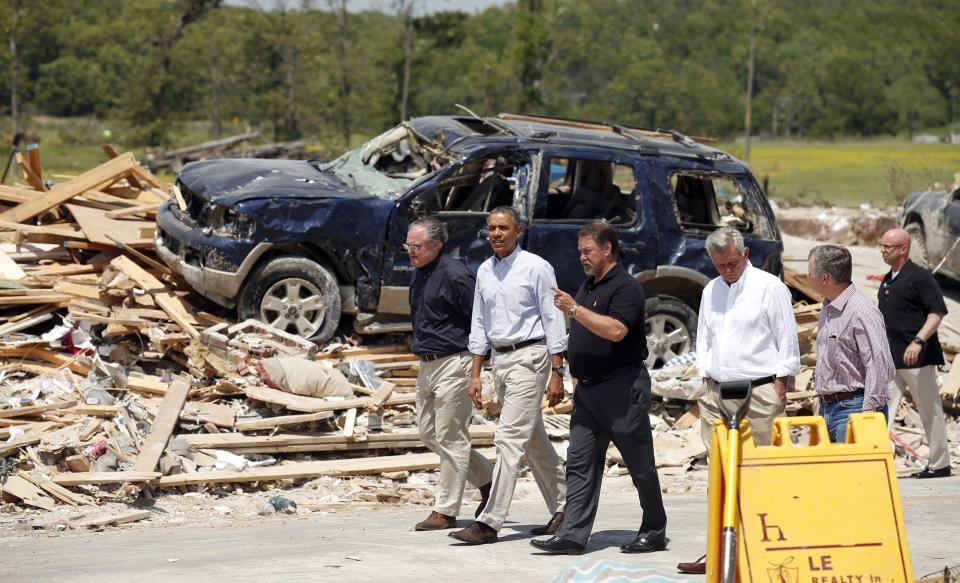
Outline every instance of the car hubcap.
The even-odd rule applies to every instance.
[[[279,281],[271,286],[264,295],[259,310],[261,320],[281,330],[307,338],[314,336],[323,323],[325,314],[325,303],[318,287],[309,281],[297,278],[290,278]]]
[[[689,331],[680,319],[666,314],[658,314],[647,317],[646,322],[646,338],[648,350],[648,356],[646,362],[648,369],[657,366],[661,366],[674,357],[688,352],[691,348],[691,341]]]

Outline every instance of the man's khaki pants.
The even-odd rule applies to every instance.
[[[752,395],[746,417],[750,426],[754,441],[758,445],[770,445],[772,438],[772,425],[775,418],[784,414],[785,410],[785,404],[776,393],[773,382],[753,387]],[[715,420],[723,418],[719,403],[719,391],[712,380],[708,380],[706,393],[698,399],[701,418],[701,435],[707,451],[710,452],[713,425]],[[724,400],[727,410],[736,410],[743,400],[731,400]]]
[[[507,516],[524,454],[551,515],[563,510],[566,494],[563,463],[551,444],[543,422],[541,406],[550,372],[550,357],[546,346],[541,343],[504,353],[493,353],[493,371],[496,391],[503,405],[495,438],[497,456],[489,499],[478,520],[499,532]]]
[[[928,467],[935,470],[950,467],[949,450],[943,409],[936,378],[936,367],[932,365],[922,367],[897,369],[894,381],[890,386],[890,404],[888,420],[888,426],[892,427],[905,388],[909,389],[926,434],[929,447]]]
[[[434,511],[447,516],[458,516],[466,480],[477,488],[491,482],[492,464],[472,447],[468,429],[473,408],[469,393],[469,385],[472,357],[468,352],[463,353],[421,363],[417,381],[416,403],[418,428],[422,441],[441,458],[439,479],[435,492]]]

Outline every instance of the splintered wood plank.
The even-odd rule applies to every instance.
[[[365,408],[370,407],[372,402],[370,397],[365,397],[335,401],[292,394],[262,386],[248,386],[243,389],[248,397],[268,403],[281,405],[293,411],[312,413],[324,411],[337,411],[348,410],[352,408]],[[388,398],[382,406],[393,406],[403,404],[415,404],[415,395],[399,395]]]
[[[28,481],[17,475],[12,475],[5,478],[0,484],[0,489],[5,493],[12,495],[21,500],[25,504],[47,510],[52,510],[56,507],[56,502],[41,490]]]
[[[96,502],[88,496],[72,492],[61,486],[56,484],[47,478],[36,477],[24,471],[18,471],[18,476],[30,482],[45,492],[67,504],[74,506],[82,505],[97,506]]]
[[[31,170],[36,177],[42,181],[42,171],[40,161],[40,148],[39,144],[34,143],[27,146],[27,161]],[[46,191],[46,188],[42,189]]]
[[[370,398],[370,406],[376,409],[380,409],[383,405],[392,394],[396,387],[393,383],[386,381],[382,381],[377,389]]]
[[[106,211],[83,207],[73,204],[67,204],[66,206],[90,242],[111,245],[122,243],[130,246],[143,247],[152,245],[152,239],[141,239],[139,235],[140,229],[154,226],[154,221],[138,220],[121,220],[109,218]]]
[[[22,268],[4,252],[0,249],[0,279],[15,280],[23,279],[26,275]]]
[[[314,451],[337,451],[341,445],[359,443],[377,444],[387,448],[396,443],[415,443],[417,447],[425,447],[417,431],[406,430],[389,433],[370,433],[361,441],[349,436],[338,434],[315,435],[297,434],[286,434],[259,436],[253,436],[236,433],[198,434],[185,434],[177,437],[190,444],[192,450],[207,449],[219,449],[234,450],[242,448],[276,448],[288,446],[315,446]],[[472,441],[475,445],[488,445],[492,443],[496,429],[496,425],[470,425],[468,429]]]
[[[119,153],[113,145],[108,143],[105,143],[101,145],[102,150],[112,159],[119,157]],[[131,175],[127,177],[128,183],[133,187],[142,190],[145,188],[136,177]]]
[[[955,400],[959,391],[960,393],[960,352],[952,359],[951,367],[939,391],[940,397],[948,397]],[[950,403],[951,407],[956,403]]]
[[[201,335],[193,325],[196,321],[189,313],[184,303],[170,292],[168,288],[159,280],[125,256],[119,256],[110,262],[111,266],[129,277],[147,292],[151,294],[158,305],[186,332],[193,338],[197,338]]]
[[[351,409],[347,410],[342,431],[342,436],[349,438],[353,436],[356,423],[357,411],[356,407]]]
[[[52,477],[52,481],[57,484],[63,486],[95,485],[104,484],[132,482],[151,482],[162,475],[158,472],[119,471],[117,472],[80,472],[56,474]]]
[[[261,419],[236,421],[234,427],[238,431],[242,432],[276,428],[288,425],[294,425],[313,422],[330,419],[334,416],[332,411],[325,411],[324,412],[295,415],[281,416]]]
[[[37,216],[45,211],[87,191],[120,179],[137,165],[134,157],[131,153],[127,153],[100,165],[67,182],[58,185],[49,191],[0,214],[0,220],[16,222],[21,222]]]
[[[16,161],[28,183],[34,188],[39,191],[44,192],[48,190],[44,184],[41,178],[34,170],[20,152],[16,152]]]
[[[208,483],[225,483],[313,478],[326,475],[335,476],[363,475],[399,471],[411,471],[438,468],[440,463],[439,457],[433,452],[429,453],[306,462],[302,462],[264,468],[251,468],[240,472],[228,470],[173,475],[160,478],[159,485],[164,488]],[[492,462],[495,458],[495,449],[476,450]]]
[[[151,431],[140,448],[140,452],[134,467],[134,472],[150,472],[155,469],[164,451],[181,413],[189,391],[189,383],[177,378],[171,385],[165,395],[159,411],[151,427]]]
[[[162,204],[163,203],[149,203],[124,209],[115,210],[106,212],[106,216],[111,219],[120,219],[132,216],[145,216],[149,218],[155,217],[157,211]]]
[[[0,418],[13,418],[29,416],[36,416],[42,413],[55,410],[71,408],[77,405],[77,400],[67,401],[49,404],[14,408],[0,410]]]
[[[73,526],[80,528],[92,528],[109,525],[117,525],[146,519],[151,517],[153,513],[149,511],[144,511],[135,510],[113,515],[108,515],[98,514],[85,518],[73,523]]]

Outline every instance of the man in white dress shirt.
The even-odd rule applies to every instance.
[[[708,451],[711,445],[711,434],[714,421],[721,418],[717,383],[752,380],[752,396],[746,415],[756,444],[770,445],[773,420],[784,413],[788,379],[799,372],[800,360],[797,328],[789,289],[778,277],[751,265],[748,260],[749,250],[744,245],[742,234],[734,228],[720,228],[706,238],[706,249],[720,276],[709,282],[703,292],[699,315],[696,348],[698,369],[706,384],[706,392],[698,401],[701,417],[701,434]],[[689,573],[705,573],[703,559],[692,563],[679,563],[678,570]],[[742,401],[730,400],[727,407],[737,408]]]
[[[487,352],[491,350],[495,388],[502,405],[499,424],[495,437],[497,457],[488,499],[483,511],[474,523],[449,535],[466,544],[494,543],[508,513],[522,460],[524,454],[553,519],[546,526],[534,530],[534,534],[553,534],[561,522],[566,493],[563,463],[551,444],[542,419],[541,404],[545,389],[550,405],[558,404],[564,396],[562,383],[564,354],[567,341],[563,314],[553,306],[554,294],[551,288],[556,286],[554,270],[544,259],[520,249],[518,240],[522,232],[517,214],[511,207],[498,207],[489,214],[487,224],[489,241],[494,255],[480,266],[478,271],[468,349],[473,355],[470,394],[477,406],[481,406],[481,368]]]

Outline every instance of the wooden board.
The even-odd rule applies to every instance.
[[[56,186],[49,191],[0,214],[0,220],[15,222],[22,222],[32,218],[88,190],[111,183],[121,178],[138,165],[132,153],[126,153],[85,172],[78,177]]]
[[[102,472],[68,473],[57,474],[52,477],[52,481],[58,485],[66,486],[92,485],[131,482],[148,482],[159,478],[161,474],[157,472],[117,471],[119,472]]]
[[[13,418],[29,416],[36,416],[42,413],[55,410],[71,408],[77,405],[77,401],[73,400],[49,404],[24,407],[20,407],[0,410],[0,418]]]
[[[238,431],[242,432],[276,428],[288,425],[294,425],[324,420],[329,419],[333,417],[333,412],[327,411],[322,412],[296,415],[280,416],[262,419],[244,420],[236,421],[234,428]]]
[[[142,288],[153,296],[157,304],[186,332],[193,338],[198,338],[201,333],[192,325],[198,322],[191,316],[186,306],[180,299],[173,295],[164,284],[125,256],[120,256],[110,262],[111,266],[128,276]]]
[[[27,276],[21,267],[4,252],[0,249],[0,279],[12,280],[14,281],[22,279]]]
[[[151,427],[151,431],[140,448],[139,454],[134,467],[134,472],[150,472],[155,469],[166,447],[168,441],[174,429],[189,392],[189,384],[183,380],[177,379],[171,385],[165,395],[159,411]]]
[[[411,471],[438,468],[440,463],[439,457],[433,452],[429,453],[306,462],[302,462],[262,468],[247,469],[242,472],[227,470],[174,475],[160,478],[159,485],[164,488],[209,483],[225,483],[313,478],[326,475],[335,476],[361,475],[400,471]],[[492,462],[495,458],[495,449],[477,450]]]
[[[152,239],[142,239],[139,235],[140,229],[152,227],[156,224],[152,221],[124,219],[124,220],[109,218],[106,211],[83,207],[73,204],[67,204],[66,206],[90,242],[111,245],[121,242],[132,247],[152,247],[153,243]]]
[[[952,361],[950,370],[942,384],[939,391],[941,398],[947,397],[955,401],[960,390],[960,353],[954,356]],[[951,407],[956,403],[950,403]]]
[[[348,399],[337,401],[330,401],[323,399],[296,395],[262,386],[244,386],[244,392],[248,397],[268,403],[281,405],[293,411],[312,413],[324,411],[339,411],[354,408],[366,408],[372,405],[371,397]],[[403,404],[415,404],[415,394],[405,394],[391,397],[384,402],[382,406],[393,406]]]
[[[178,439],[185,441],[194,449],[218,449],[233,450],[243,448],[261,448],[291,446],[318,446],[313,451],[334,451],[342,449],[336,446],[347,444],[382,444],[386,447],[398,442],[409,443],[417,443],[416,447],[425,447],[419,436],[419,431],[404,430],[391,433],[370,433],[362,440],[340,434],[315,435],[285,434],[266,436],[252,436],[235,433],[201,434],[186,434],[178,436]],[[496,425],[472,425],[468,429],[474,446],[491,444],[496,430]]]
[[[96,514],[73,523],[73,526],[79,528],[91,528],[109,525],[115,525],[137,521],[149,518],[154,514],[149,511],[134,510],[114,515],[110,515]]]
[[[47,510],[53,510],[56,505],[55,501],[30,482],[17,475],[13,475],[6,477],[0,485],[0,489],[5,493],[10,494],[18,498],[25,504]]]

